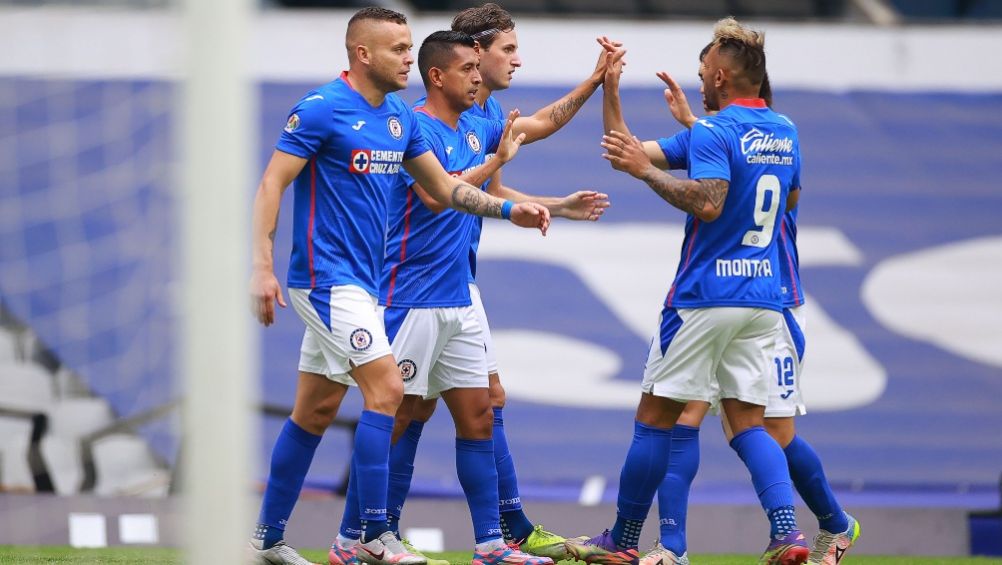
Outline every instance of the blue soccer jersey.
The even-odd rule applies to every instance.
[[[799,273],[799,256],[796,242],[797,232],[797,206],[783,215],[780,231],[780,237],[778,255],[781,288],[784,309],[802,305],[804,300]],[[691,130],[687,129],[679,132],[669,138],[659,138],[657,142],[665,157],[671,169],[689,169],[688,159]],[[795,189],[802,188],[795,185]]]
[[[689,133],[688,168],[691,179],[721,179],[729,181],[729,188],[721,216],[713,222],[703,222],[691,215],[687,217],[679,267],[666,301],[666,306],[681,308],[735,306],[782,309],[786,300],[781,292],[779,248],[786,201],[790,190],[800,186],[800,159],[797,132],[792,122],[768,109],[760,99],[732,104],[716,115],[698,120]],[[670,164],[680,164],[679,147],[684,145],[684,134],[658,142]]]
[[[404,171],[389,197],[389,218],[386,257],[382,275],[380,303],[387,306],[412,307],[446,307],[467,306],[471,304],[468,281],[470,269],[469,256],[474,225],[480,218],[448,208],[437,214],[425,206],[412,187],[415,181]],[[458,176],[484,163],[488,154],[495,151],[501,138],[505,122],[484,120],[465,112],[461,115],[455,129],[418,106],[415,110],[419,126],[432,151],[449,173]]]
[[[483,106],[474,103],[472,107],[465,111],[463,115],[469,115],[485,119],[489,121],[500,121],[504,124],[507,118],[500,104],[493,96],[489,96],[486,100]],[[473,233],[471,239],[471,246],[469,254],[469,269],[468,282],[471,284],[475,283],[476,272],[477,268],[477,255],[482,232],[483,218],[477,217],[473,223],[472,227]],[[425,102],[426,98],[422,97],[415,104],[415,106],[423,106]],[[490,153],[487,158],[494,157]]]
[[[359,286],[376,297],[384,257],[387,195],[397,183],[402,161],[419,156],[430,149],[419,131],[414,114],[396,94],[388,94],[380,106],[374,108],[348,83],[347,72],[339,78],[308,93],[293,107],[276,149],[306,159],[308,163],[294,181],[294,225],[293,246],[287,284],[293,288],[311,288],[350,284]]]

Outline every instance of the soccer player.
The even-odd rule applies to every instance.
[[[759,97],[765,71],[764,37],[729,20],[718,22],[711,47],[699,72],[708,108],[720,113],[698,121],[691,131],[688,152],[690,180],[677,180],[653,165],[639,140],[629,135],[618,104],[618,68],[622,58],[619,53],[606,79],[604,115],[607,132],[602,144],[613,167],[643,180],[667,202],[688,213],[680,265],[662,311],[660,327],[647,362],[633,440],[621,475],[617,519],[613,529],[586,541],[568,540],[568,548],[577,558],[592,563],[626,564],[638,562],[637,542],[654,494],[668,471],[673,428],[689,402],[707,403],[719,396],[734,436],[731,444],[745,462],[771,525],[770,542],[761,560],[766,563],[803,563],[809,551],[796,525],[789,473],[782,450],[763,429],[763,415],[769,392],[767,379],[773,346],[782,321],[782,298],[777,274],[779,226],[775,219],[782,204],[787,210],[795,206],[799,187],[799,145],[794,124],[772,112]]]
[[[522,227],[548,228],[549,212],[537,204],[505,202],[449,175],[429,150],[412,113],[393,91],[404,89],[413,60],[411,35],[404,15],[382,8],[363,8],[350,19],[346,33],[349,67],[339,78],[306,94],[294,107],[260,183],[254,205],[254,259],[250,293],[258,320],[266,326],[274,321],[274,303],[286,305],[273,270],[273,241],[282,192],[294,180],[296,196],[293,250],[288,279],[292,304],[306,325],[295,406],[273,450],[271,470],[251,551],[257,563],[309,563],[282,541],[284,529],[323,431],[335,416],[349,376],[360,388],[365,402],[355,437],[352,465],[356,469],[364,546],[383,563],[422,564],[425,559],[409,554],[386,525],[386,501],[389,448],[393,416],[402,399],[403,387],[376,304],[385,243],[386,197],[397,181],[401,165],[438,201],[465,212],[508,219]]]
[[[492,421],[483,335],[471,302],[467,277],[474,216],[441,208],[418,181],[406,174],[389,195],[389,234],[380,294],[386,328],[402,375],[406,399],[443,397],[456,425],[457,471],[472,514],[476,547],[472,562],[483,565],[517,564],[552,565],[552,559],[532,556],[509,547],[501,537],[497,472],[493,456]],[[513,110],[507,123],[482,119],[465,112],[472,104],[481,80],[478,68],[479,58],[474,40],[463,32],[439,31],[423,40],[417,63],[428,94],[424,105],[416,107],[418,125],[439,161],[462,180],[481,185],[516,153],[524,135],[515,138],[511,129],[518,112]],[[331,548],[331,565],[350,564],[355,552],[363,562],[370,556],[342,531]],[[356,510],[350,488],[345,516]],[[489,162],[486,155],[496,152]]]
[[[475,283],[477,250],[480,238],[480,221],[474,227],[470,257],[469,283],[472,300],[485,335],[491,399],[494,415],[494,452],[500,483],[501,520],[505,538],[526,552],[559,560],[567,557],[563,538],[533,524],[524,513],[518,489],[516,472],[504,429],[503,409],[506,400],[499,373],[488,322],[478,288]],[[509,13],[495,3],[488,3],[461,11],[453,20],[451,29],[468,33],[477,40],[480,50],[480,70],[483,80],[476,94],[476,101],[466,113],[496,121],[504,119],[504,113],[492,92],[509,88],[513,73],[521,66],[514,23]],[[602,83],[606,67],[605,53],[619,45],[610,42],[590,76],[566,95],[532,114],[518,117],[514,124],[515,134],[524,136],[524,143],[529,143],[549,136],[565,125]],[[391,523],[398,522],[413,470],[413,461],[423,427],[434,412],[436,399],[417,401],[408,420],[404,409],[397,420],[396,439],[391,454],[391,499],[395,490],[398,503],[390,503],[388,510]],[[593,192],[577,192],[562,198],[530,196],[504,185],[499,170],[487,187],[491,194],[518,202],[535,202],[546,206],[552,215],[577,220],[597,220],[609,204],[606,195]]]
[[[819,533],[814,540],[808,562],[836,565],[859,536],[859,522],[842,510],[831,491],[819,458],[808,442],[796,434],[794,416],[807,413],[800,391],[803,357],[806,343],[803,306],[804,298],[800,281],[796,234],[797,206],[783,215],[780,231],[779,262],[783,302],[784,326],[778,337],[774,358],[776,377],[770,380],[770,392],[764,420],[766,430],[784,450],[794,486],[819,520]],[[658,489],[660,536],[653,549],[640,560],[641,565],[688,564],[685,529],[688,494],[699,465],[698,432],[703,419],[710,407],[708,403],[693,401],[688,403],[673,430],[671,458],[666,476]],[[671,113],[686,129],[669,138],[643,142],[644,151],[655,165],[663,169],[688,169],[689,130],[696,121],[683,91],[667,73],[658,73],[667,86],[665,94]],[[771,87],[766,73],[759,94],[768,107],[772,107]],[[621,109],[617,106],[609,109],[621,120]],[[619,101],[613,94],[605,100],[612,105]],[[700,55],[701,64],[712,43]],[[725,425],[725,432],[730,440],[732,435]]]

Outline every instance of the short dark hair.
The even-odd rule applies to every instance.
[[[348,23],[349,30],[355,23],[365,20],[388,21],[404,25],[408,24],[406,16],[396,11],[380,7],[370,6],[358,10],[351,18]]]
[[[760,86],[759,97],[763,99],[768,107],[772,108],[773,104],[773,97],[768,73],[766,72],[763,77],[762,85]]]
[[[496,39],[497,33],[511,31],[515,26],[510,13],[496,3],[486,3],[481,6],[468,8],[462,11],[454,17],[451,27],[453,31],[461,31],[473,37],[486,51]]]
[[[418,66],[421,77],[427,90],[429,86],[429,72],[432,67],[442,68],[448,65],[454,57],[456,46],[463,46],[475,48],[476,42],[471,36],[462,32],[450,30],[446,31],[437,31],[428,36],[423,42],[418,52]]]

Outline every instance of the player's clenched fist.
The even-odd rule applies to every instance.
[[[529,202],[523,202],[513,206],[511,211],[510,220],[512,223],[521,227],[532,228],[538,228],[545,237],[550,221],[550,214],[548,209],[540,204]]]

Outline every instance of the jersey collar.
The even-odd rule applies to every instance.
[[[765,100],[761,98],[741,98],[733,100],[732,104],[734,105],[751,108],[766,108],[767,106]]]

